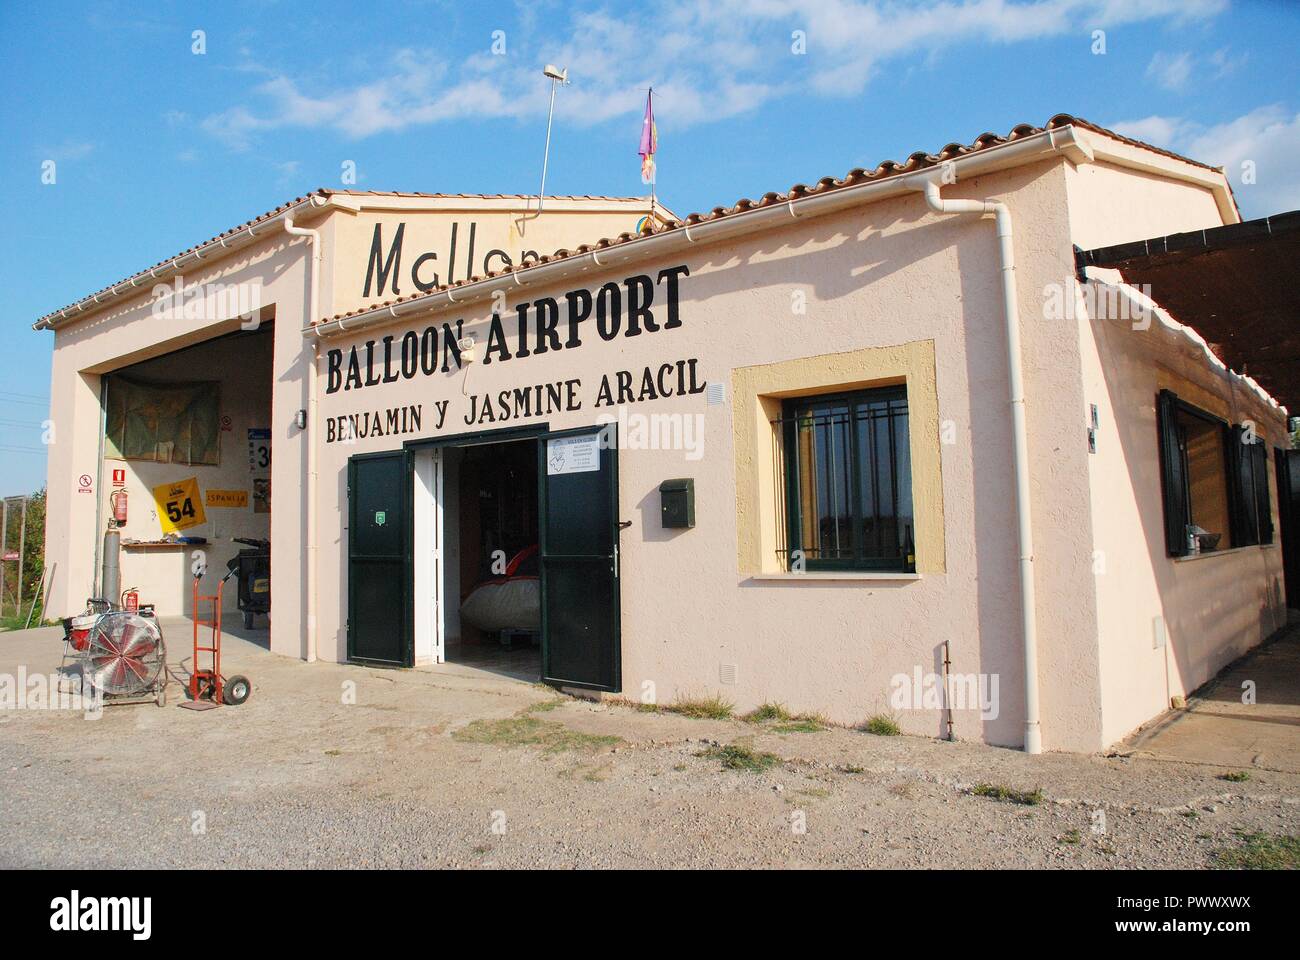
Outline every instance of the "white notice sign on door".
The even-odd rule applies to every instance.
[[[547,443],[547,475],[557,475],[598,471],[600,466],[599,453],[599,433],[586,436],[549,439]]]

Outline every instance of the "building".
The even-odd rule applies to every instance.
[[[50,609],[77,608],[96,583],[95,546],[110,510],[113,470],[133,492],[124,536],[157,541],[169,508],[223,560],[229,536],[265,534],[257,483],[269,479],[273,650],[288,656],[409,667],[496,653],[463,614],[466,595],[532,543],[541,584],[539,651],[505,650],[510,663],[561,687],[647,700],[720,693],[743,709],[774,700],[846,723],[893,712],[905,731],[1038,749],[1099,750],[1156,715],[1286,622],[1277,479],[1263,466],[1290,447],[1285,410],[1256,382],[1225,367],[1197,333],[1161,308],[1162,294],[1084,261],[1079,252],[1241,221],[1223,172],[1064,115],[1030,126],[681,219],[640,199],[548,198],[540,217],[521,199],[317,192],[37,322],[55,332],[52,414],[60,432],[50,459],[48,555],[59,562]],[[148,442],[164,392],[181,380],[219,384],[216,439],[174,427],[150,460],[119,460],[131,410],[146,410]],[[123,578],[173,613],[187,609],[188,548],[144,545],[123,548]],[[117,381],[156,392],[113,411]],[[228,301],[244,284],[260,289],[256,305]],[[220,462],[205,468],[192,451],[215,447]],[[265,430],[276,456],[259,468]],[[203,521],[180,508],[203,497]]]

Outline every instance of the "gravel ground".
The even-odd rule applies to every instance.
[[[968,867],[1196,868],[1214,866],[1216,850],[1240,846],[1239,832],[1300,834],[1300,775],[1255,769],[1246,783],[1219,780],[1224,768],[1132,758],[1050,754],[1038,757],[981,745],[873,735],[842,729],[785,734],[737,721],[698,720],[564,698],[545,688],[490,677],[427,671],[392,672],[286,660],[232,639],[227,646],[228,669],[252,676],[255,692],[245,705],[199,713],[179,709],[180,687],[172,686],[170,706],[113,706],[97,721],[72,712],[0,711],[0,867]],[[0,672],[53,669],[59,650],[48,630],[0,635]],[[780,758],[763,772],[725,769],[709,748],[730,743]],[[969,794],[976,782],[1043,793],[1034,807]]]

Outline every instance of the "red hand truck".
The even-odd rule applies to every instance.
[[[221,673],[221,637],[222,603],[225,583],[235,571],[231,571],[220,580],[216,595],[204,595],[199,592],[200,574],[193,578],[193,651],[192,670],[188,687],[191,703],[197,706],[204,703],[216,706],[221,704],[238,705],[246,701],[251,692],[251,682],[241,674],[226,679]],[[203,602],[212,603],[212,619],[204,619],[199,616]],[[200,669],[200,654],[209,654],[211,669]],[[205,645],[200,643],[202,627],[210,627],[209,643]]]

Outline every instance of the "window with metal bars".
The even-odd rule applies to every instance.
[[[783,556],[789,570],[915,570],[907,395],[903,385],[861,391],[784,400],[781,419],[773,423],[782,435],[787,535]]]

